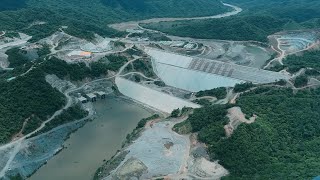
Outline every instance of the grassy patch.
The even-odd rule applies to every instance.
[[[217,88],[209,90],[201,91],[200,91],[196,93],[196,97],[212,96],[217,98],[218,99],[224,99],[226,97],[227,93],[227,89],[224,87],[220,87],[222,88]]]
[[[187,121],[184,121],[180,123],[174,125],[173,130],[179,134],[188,134],[192,132],[192,127],[190,121],[186,120]]]

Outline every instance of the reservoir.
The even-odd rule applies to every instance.
[[[29,180],[55,180],[59,179],[68,180],[87,180],[92,179],[95,172],[103,163],[103,159],[107,160],[111,158],[117,151],[121,149],[122,142],[125,140],[127,134],[133,130],[141,119],[151,116],[152,112],[131,101],[115,97],[108,97],[104,100],[99,100],[93,104],[97,113],[97,117],[93,122],[88,122],[85,126],[74,133],[69,138],[64,144],[66,148],[57,155],[47,162],[48,163],[40,168]]]

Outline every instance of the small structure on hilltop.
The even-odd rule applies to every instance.
[[[187,49],[194,49],[195,46],[197,46],[193,43],[189,43],[185,45],[184,48]]]
[[[77,99],[82,103],[87,103],[87,98],[86,98],[82,96]]]
[[[39,49],[43,48],[43,45],[35,43],[36,44],[31,44],[24,46],[19,49],[23,50],[26,50]]]
[[[101,91],[97,91],[99,92],[95,92],[95,93],[99,98],[104,99],[106,98],[106,93]]]
[[[128,33],[132,33],[141,34],[145,32],[144,30],[138,29],[126,29],[127,34]]]
[[[86,96],[88,100],[89,101],[93,102],[97,101],[97,96],[95,94],[91,93],[87,94],[86,95]]]
[[[169,46],[174,47],[185,47],[183,46],[187,43],[186,42],[182,41],[175,41]]]
[[[73,51],[69,53],[68,56],[69,58],[74,60],[81,59],[90,59],[92,57],[92,53],[87,51]]]

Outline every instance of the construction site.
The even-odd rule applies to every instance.
[[[51,75],[46,76],[47,82],[53,87],[64,93],[72,99],[68,104],[81,103],[83,107],[89,110],[92,116],[97,112],[97,121],[91,125],[87,123],[87,118],[58,127],[41,135],[19,142],[0,151],[5,154],[0,164],[7,177],[19,173],[26,177],[36,172],[32,179],[42,179],[48,173],[52,175],[56,174],[51,168],[61,166],[59,159],[72,158],[80,159],[77,168],[66,162],[64,169],[70,168],[74,170],[65,170],[64,175],[78,170],[79,178],[93,175],[82,174],[88,166],[88,162],[94,167],[100,166],[102,158],[109,159],[121,157],[126,154],[116,167],[111,168],[109,173],[101,172],[102,179],[125,179],[129,177],[148,179],[163,177],[174,179],[218,179],[230,173],[217,162],[210,162],[207,154],[205,145],[197,141],[195,137],[187,135],[179,135],[171,129],[174,125],[185,120],[188,116],[181,118],[167,118],[173,110],[186,107],[197,108],[201,107],[197,100],[206,100],[211,104],[225,104],[229,102],[235,102],[239,94],[233,92],[231,88],[240,83],[250,82],[254,84],[271,84],[280,80],[291,81],[291,75],[284,72],[274,72],[262,69],[260,65],[270,59],[271,54],[268,48],[256,44],[223,42],[199,40],[199,41],[187,39],[183,41],[176,39],[172,41],[142,41],[134,42],[129,39],[106,39],[99,37],[92,43],[69,35],[63,32],[58,32],[43,40],[38,45],[48,44],[53,55],[64,60],[69,63],[98,61],[107,54],[123,53],[128,60],[117,72],[109,72],[107,76],[79,86]],[[97,131],[96,127],[101,127],[100,136],[112,136],[111,125],[106,123],[110,120],[114,120],[113,124],[119,123],[121,128],[129,117],[122,117],[123,113],[135,118],[130,127],[124,134],[119,135],[117,146],[111,148],[108,156],[104,156],[102,152],[89,160],[83,160],[81,153],[72,153],[64,148],[77,149],[74,145],[62,145],[70,133],[84,126],[79,133],[75,132],[74,137],[70,141],[79,145],[83,143],[75,137],[79,136],[84,139]],[[120,150],[121,143],[139,120],[153,113],[161,114],[160,118],[148,122],[137,139]],[[246,119],[239,108],[229,109],[229,124],[225,126],[226,134],[231,135],[240,124],[254,122],[255,118]],[[220,87],[227,87],[227,96],[220,100],[213,96],[195,97],[194,94],[199,91],[215,89]],[[298,45],[295,51],[307,48],[318,41],[310,37],[305,40],[298,40]],[[103,139],[95,141],[93,146],[82,150],[86,152],[99,151],[98,148],[109,148],[110,144],[101,144]],[[29,44],[24,41],[17,40],[25,49],[35,49],[37,44]],[[259,56],[264,53],[263,60],[256,63],[252,60],[248,63],[241,63],[255,56]],[[293,42],[279,37],[280,48]],[[70,95],[65,93],[68,88],[74,89]],[[127,50],[132,50],[132,56],[123,52]],[[144,63],[144,69],[139,68],[139,63]],[[243,57],[240,61],[235,61],[236,57]],[[116,103],[120,103],[119,107],[115,108]],[[9,157],[8,152],[14,152]],[[282,51],[290,53],[287,49]],[[65,152],[54,155],[60,151]],[[120,119],[112,119],[113,116]],[[56,157],[53,161],[51,157]]]
[[[291,78],[287,75],[283,74],[250,67],[244,66],[207,59],[180,55],[155,49],[147,48],[146,53],[152,58],[155,72],[165,83],[171,86],[194,92],[211,89],[219,87],[231,87],[238,83],[245,82],[250,82],[260,84],[272,83],[282,79],[287,80]]]
[[[108,173],[109,175],[102,179],[108,180],[115,179],[127,179],[133,177],[139,179],[154,179],[158,178],[175,179],[218,179],[229,174],[230,173],[217,162],[210,162],[206,149],[205,144],[198,142],[195,136],[184,135],[180,135],[173,131],[172,129],[174,125],[185,120],[185,118],[178,119],[170,118],[162,121],[154,120],[146,124],[144,130],[138,139],[133,142],[132,144],[125,148],[109,161],[118,163],[115,168],[104,166],[108,171],[103,173]],[[117,158],[122,158],[120,163]],[[108,166],[114,166],[112,163]],[[122,156],[125,154],[124,159]]]
[[[266,44],[260,44],[257,42],[238,42],[230,41],[208,40],[204,40],[187,38],[183,38],[170,36],[171,41],[163,41],[157,44],[160,48],[166,51],[176,53],[183,55],[194,56],[201,58],[209,59],[241,65],[251,67],[258,68],[262,68],[265,63],[271,58],[274,53],[272,49]]]
[[[319,43],[319,37],[317,33],[295,32],[285,32],[277,33],[269,37],[270,43],[209,40],[187,38],[170,36],[139,27],[139,22],[129,22],[112,26],[120,28],[128,33],[127,37],[115,38],[107,38],[96,35],[95,39],[90,41],[72,36],[61,30],[35,43],[26,42],[32,37],[19,33],[19,37],[9,38],[4,36],[5,32],[0,33],[0,68],[10,70],[5,51],[9,48],[18,46],[30,51],[48,45],[51,55],[70,63],[84,62],[86,65],[101,60],[107,55],[120,54],[124,56],[124,61],[117,70],[109,70],[106,74],[95,79],[88,78],[79,82],[72,82],[50,74],[46,75],[46,82],[65,96],[67,100],[66,105],[46,121],[49,122],[66,109],[74,105],[79,105],[90,113],[87,117],[73,122],[61,125],[41,134],[36,134],[47,125],[44,122],[38,130],[31,133],[26,137],[0,147],[0,174],[0,178],[8,179],[18,174],[25,178],[31,176],[30,180],[42,180],[49,175],[54,179],[61,179],[63,175],[69,176],[76,175],[79,180],[86,180],[92,178],[96,169],[108,160],[116,163],[98,170],[99,179],[205,179],[209,180],[218,179],[229,174],[228,170],[221,166],[218,161],[211,162],[208,156],[206,145],[197,140],[196,134],[181,135],[173,130],[174,125],[185,121],[191,111],[178,117],[170,117],[173,110],[189,108],[196,109],[203,106],[196,100],[205,100],[211,104],[235,104],[241,93],[233,92],[233,87],[237,84],[250,83],[254,85],[279,86],[274,84],[281,80],[290,85],[294,76],[286,71],[277,72],[265,70],[275,62],[281,64],[284,57],[291,54],[307,50]],[[234,130],[242,123],[250,124],[255,122],[257,116],[247,117],[238,106],[228,109],[228,124],[224,126],[227,137],[231,136]],[[130,143],[121,143],[131,136],[126,136],[136,127],[140,120],[149,117],[156,113],[158,118],[149,120]],[[226,96],[220,99],[212,95],[197,97],[196,92],[209,90],[225,87]],[[241,12],[241,8],[227,5],[235,9],[231,12],[211,18],[219,18],[236,14]],[[150,37],[130,37],[134,34],[141,34],[150,31]],[[155,40],[155,35],[165,36],[168,40]],[[16,79],[18,75],[9,79],[8,82]],[[32,66],[29,71],[25,72],[22,76],[32,70]]]
[[[291,31],[283,33],[278,33],[272,37],[274,38],[278,41],[280,50],[284,51],[284,53],[289,54],[295,53],[301,51],[302,51],[308,48],[312,45],[316,43],[319,43],[318,36],[319,36],[318,32],[314,31],[315,32],[309,31]]]
[[[59,31],[48,37],[39,41],[43,44],[48,44],[51,48],[51,53],[57,57],[69,63],[85,62],[87,64],[91,62],[96,61],[108,54],[111,54],[122,51],[127,48],[121,44],[114,43],[119,40],[114,39],[106,38],[96,35],[95,39],[92,42],[72,36],[67,34],[62,31]]]
[[[32,39],[30,38],[32,37],[22,33],[14,33],[13,32],[14,36],[7,34],[12,34],[12,32],[2,32],[2,35],[0,35],[0,70],[12,70],[12,68],[9,68],[10,63],[8,61],[8,57],[5,53],[7,50],[13,47],[19,46],[23,46],[28,44],[28,40]]]

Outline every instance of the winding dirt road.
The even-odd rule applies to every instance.
[[[282,49],[281,48],[281,39],[284,39],[282,38],[275,38],[277,42],[277,47],[272,46],[272,49],[278,53],[279,55],[279,56],[270,61],[268,64],[263,67],[263,69],[265,69],[269,67],[274,61],[278,61],[281,65],[285,65],[283,63],[283,61],[287,56],[295,54],[302,52],[307,51],[316,47],[319,45],[320,45],[320,41],[314,42],[315,43],[309,42],[309,43],[308,47],[305,48],[300,50],[289,53],[286,53],[286,51]],[[298,38],[291,38],[294,39],[300,39],[304,40],[306,39]]]

